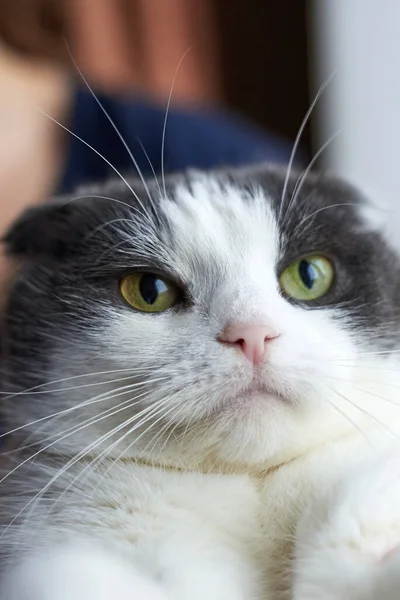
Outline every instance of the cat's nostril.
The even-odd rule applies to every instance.
[[[235,346],[239,346],[248,360],[256,365],[265,360],[267,353],[268,342],[278,337],[280,333],[271,326],[264,323],[256,324],[237,324],[227,327],[219,338],[220,342],[231,344]]]

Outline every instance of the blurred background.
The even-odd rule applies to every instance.
[[[0,0],[0,38],[11,47],[31,59],[38,58],[62,63],[73,72],[74,68],[65,46],[67,40],[74,59],[91,83],[108,91],[138,92],[159,100],[166,100],[179,62],[186,51],[190,48],[181,65],[174,85],[173,102],[193,105],[221,105],[233,109],[257,122],[262,126],[293,139],[309,105],[306,20],[306,2],[302,0],[22,0]],[[308,144],[307,133],[303,143]]]
[[[323,166],[354,182],[379,202],[387,202],[400,214],[397,170],[400,118],[399,113],[400,1],[390,0],[0,0],[0,189],[4,221],[14,216],[20,205],[45,198],[55,186],[63,162],[58,149],[63,146],[60,134],[46,121],[33,116],[29,109],[37,105],[59,121],[68,115],[70,81],[79,76],[66,47],[65,40],[76,63],[95,89],[111,94],[134,94],[166,106],[177,67],[188,48],[175,79],[172,102],[174,106],[197,109],[214,108],[233,111],[266,132],[277,135],[284,143],[292,144],[304,117],[321,84],[335,71],[336,75],[323,93],[301,138],[302,154],[310,160],[334,133],[341,132],[320,156]]]

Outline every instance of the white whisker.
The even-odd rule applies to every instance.
[[[356,422],[351,419],[348,415],[333,402],[329,400],[325,395],[323,400],[326,402],[337,412],[355,428],[362,436],[366,441],[368,445],[372,448],[375,453],[378,450],[372,445],[371,441],[357,424]],[[330,391],[337,392],[332,387],[326,386]]]
[[[165,377],[146,381],[133,383],[125,386],[119,387],[111,391],[117,393],[110,396],[110,390],[99,395],[63,410],[53,413],[7,431],[0,434],[0,438],[10,435],[16,432],[53,418],[68,414],[82,408],[101,402],[108,401],[118,396],[126,393],[132,389],[138,387],[145,387],[154,383],[167,380],[169,378]],[[113,382],[122,380],[131,378],[124,378],[121,380],[113,380]],[[76,389],[74,388],[66,388],[69,389]]]
[[[295,204],[297,199],[299,196],[304,183],[309,173],[320,156],[324,151],[338,136],[340,132],[336,132],[322,145],[311,160],[308,166],[303,170],[298,179],[294,187],[289,203],[282,220],[282,224],[288,219],[291,210]]]
[[[116,409],[113,407],[103,412],[100,417],[92,417],[86,422],[73,427],[71,431],[64,432],[63,435],[40,449],[32,455],[25,459],[0,479],[0,484],[2,483],[10,476],[24,465],[38,456],[42,453],[48,450],[57,444],[71,436],[83,430],[87,427],[98,423],[103,420],[130,408],[130,406],[122,406],[128,402],[128,401],[120,403],[121,408]],[[149,392],[145,391],[134,398],[133,400],[146,396]],[[110,398],[114,398],[119,395],[125,394],[128,392],[123,392],[114,395]],[[129,402],[133,402],[131,398]]]
[[[101,479],[103,480],[107,475],[111,468],[115,466],[122,459],[126,453],[130,451],[133,446],[156,425],[161,421],[164,420],[167,415],[175,410],[175,406],[171,406],[167,411],[163,412],[164,405],[169,403],[170,398],[167,398],[165,403],[162,404],[161,409],[156,412],[151,414],[151,417],[146,419],[146,422],[161,413],[161,415],[155,422],[151,423],[149,427],[144,431],[136,438],[121,452],[117,458],[113,459],[111,464],[108,468],[102,475]],[[127,436],[132,434],[138,427],[136,424],[131,428],[118,440],[112,446],[116,445],[125,439]],[[143,422],[140,422],[140,428],[143,424]],[[95,491],[98,487],[99,483],[94,489]],[[109,447],[108,453],[110,449]]]
[[[137,419],[138,415],[134,415],[134,416],[120,424],[93,442],[68,461],[68,463],[34,496],[28,502],[13,518],[4,530],[0,536],[0,540],[4,536],[13,524],[23,513],[28,508],[45,493],[48,488],[68,469],[70,468],[92,450],[108,439],[132,421]],[[21,463],[0,480],[0,484],[9,476],[24,464],[39,454],[39,452],[34,455]],[[155,404],[143,410],[149,411],[155,408]],[[42,452],[48,448],[43,448],[40,452]],[[112,415],[107,415],[106,418],[107,418]],[[97,419],[97,422],[103,419]],[[111,414],[121,411],[119,410]],[[133,399],[136,400],[137,396]]]
[[[344,203],[338,203],[326,206],[325,206],[314,211],[309,215],[308,215],[300,221],[293,230],[292,235],[307,221],[323,211],[328,210],[334,208],[348,206],[359,206],[359,204],[355,202],[348,202]]]
[[[153,223],[148,213],[145,209],[139,197],[127,180],[113,164],[97,150],[91,145],[82,138],[51,116],[44,111],[38,107],[38,111],[81,142],[94,152],[97,155],[113,170],[126,186],[138,203],[143,209],[148,219],[149,224],[153,227]]]
[[[343,394],[337,390],[333,388],[329,387],[329,389],[335,393],[352,406],[358,410],[370,420],[374,422],[383,429],[388,432],[389,432],[392,437],[398,442],[400,442],[400,438],[390,428],[377,418],[368,411],[359,406]]]
[[[162,196],[162,194],[160,186],[155,170],[148,154],[143,144],[140,139],[136,137],[136,140],[140,146],[146,158],[151,170],[154,177],[155,183],[156,183],[160,199]]]
[[[106,370],[95,372],[83,373],[59,379],[48,381],[42,383],[26,389],[22,391],[10,393],[10,392],[0,392],[0,395],[7,394],[7,396],[1,400],[5,400],[13,398],[18,396],[28,394],[43,387],[66,382],[74,379],[119,373],[131,373],[133,377],[139,374],[147,374],[154,371],[153,367],[142,368],[129,368]],[[53,393],[54,389],[48,391],[48,393]],[[103,382],[106,384],[111,380],[107,380]],[[76,386],[78,390],[81,386]],[[61,391],[65,391],[64,387]]]
[[[162,411],[163,407],[168,403],[168,397],[144,409],[140,412],[122,423],[103,436],[81,451],[63,467],[41,491],[40,494],[42,494],[58,479],[69,469],[102,443],[132,423],[136,423],[129,430],[102,451],[79,472],[62,492],[52,505],[51,510],[53,510],[56,505],[72,487],[88,470],[93,468],[100,461],[109,454],[113,448],[122,442],[125,438]],[[134,422],[144,415],[146,417],[137,423]],[[138,436],[132,444],[138,441],[141,436]]]
[[[86,79],[76,62],[67,44],[67,49],[71,59],[75,67],[90,93],[108,120],[121,141],[137,171],[137,172],[144,187],[155,215],[157,218],[157,210],[156,208],[145,179],[142,174],[138,164],[132,152],[124,138],[114,122]],[[150,216],[143,203],[137,198],[139,203],[144,212],[148,217],[149,221],[151,221]]]
[[[335,75],[333,72],[322,84],[319,89],[304,118],[301,124],[296,137],[294,143],[290,157],[284,180],[279,211],[278,216],[278,223],[280,223],[281,217],[281,213],[284,203],[287,189],[293,164],[294,160],[302,134],[317,103],[320,97],[326,88],[330,83]]]
[[[173,78],[169,95],[167,103],[165,116],[163,126],[162,136],[161,151],[161,174],[164,196],[166,198],[165,171],[164,166],[165,142],[167,123],[173,91],[178,72],[183,61],[191,48],[189,47],[184,53],[179,62],[176,68]]]

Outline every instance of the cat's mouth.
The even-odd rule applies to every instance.
[[[274,400],[286,401],[283,395],[273,388],[264,383],[255,381],[251,384],[245,387],[241,390],[236,393],[232,398],[232,400],[245,400],[243,401],[255,399]]]

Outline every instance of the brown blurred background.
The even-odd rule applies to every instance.
[[[173,92],[174,103],[197,105],[217,105],[230,108],[266,128],[289,138],[294,138],[309,104],[306,28],[306,0],[6,0],[0,0],[0,39],[27,55],[63,62],[73,68],[64,40],[68,40],[69,47],[78,65],[92,83],[109,91],[132,90],[163,100],[168,97],[176,68],[184,53],[190,48],[179,69]],[[302,141],[306,148],[310,141],[306,134]]]

